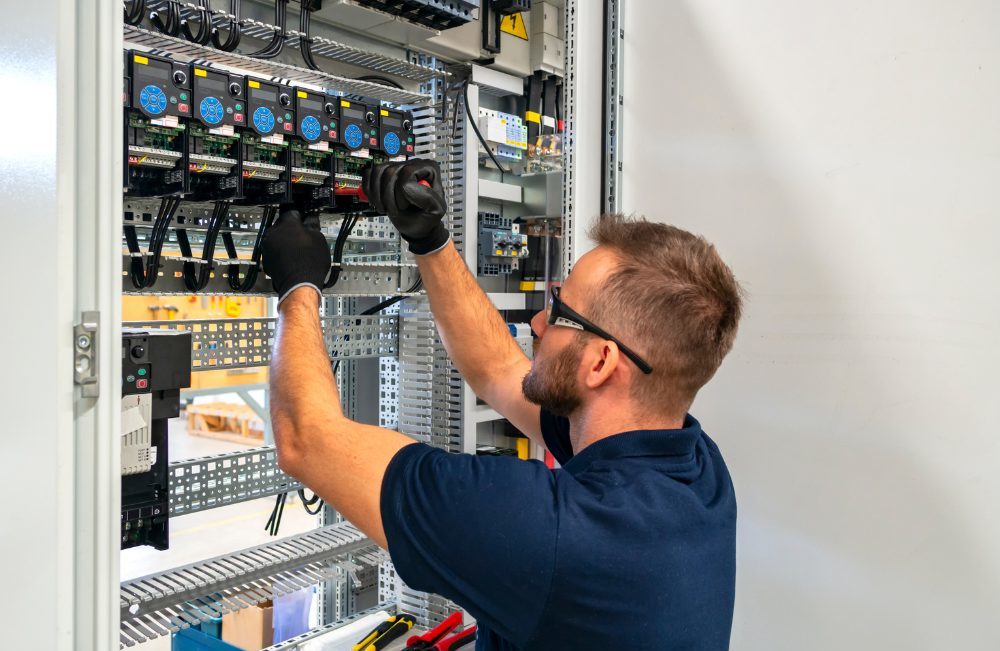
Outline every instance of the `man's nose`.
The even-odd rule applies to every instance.
[[[537,312],[531,320],[531,326],[532,330],[537,337],[541,338],[548,327],[546,311],[542,310],[542,311]]]

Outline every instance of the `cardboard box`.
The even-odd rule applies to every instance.
[[[243,609],[223,616],[222,627],[222,640],[248,651],[259,651],[273,644],[273,608],[271,602],[267,601],[255,607]]]

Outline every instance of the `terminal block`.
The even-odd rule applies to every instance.
[[[478,274],[482,276],[495,276],[508,275],[519,268],[519,261],[529,256],[527,236],[520,233],[520,227],[511,220],[503,217],[496,213],[479,212],[479,241]]]
[[[187,331],[122,329],[122,449],[121,549],[149,545],[161,550],[169,548],[168,420],[180,414],[180,389],[191,385],[192,334]]]

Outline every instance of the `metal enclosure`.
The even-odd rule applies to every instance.
[[[291,585],[323,585],[320,634],[370,612],[350,587],[364,582],[386,608],[401,600],[432,622],[449,603],[399,586],[384,553],[328,508],[313,532],[279,543],[212,558],[145,578],[119,583],[119,540],[121,401],[119,384],[122,293],[142,294],[129,285],[121,226],[150,207],[144,198],[122,198],[122,50],[125,45],[181,61],[216,61],[225,68],[316,89],[336,88],[352,97],[372,97],[413,110],[418,155],[436,158],[446,166],[453,238],[475,271],[480,202],[502,201],[519,210],[522,202],[495,198],[489,178],[480,179],[479,145],[464,114],[451,132],[456,101],[447,97],[449,56],[468,46],[403,45],[435,35],[427,28],[387,19],[366,34],[365,13],[356,3],[329,3],[344,13],[343,26],[321,19],[314,34],[315,56],[343,65],[352,77],[310,72],[293,55],[300,34],[290,29],[286,54],[268,62],[205,48],[140,27],[122,26],[122,4],[61,0],[54,5],[5,2],[10,35],[1,46],[8,84],[32,103],[29,118],[7,103],[8,136],[2,156],[6,259],[19,276],[11,285],[1,332],[14,362],[0,392],[5,417],[3,487],[9,496],[8,525],[0,536],[0,562],[17,596],[7,601],[1,619],[9,648],[103,651],[170,634],[209,613],[254,603]],[[474,452],[484,427],[500,416],[482,406],[450,365],[434,330],[426,299],[412,294],[397,310],[362,318],[359,313],[386,295],[403,294],[416,276],[413,260],[390,249],[398,239],[384,218],[365,221],[359,239],[385,246],[382,252],[348,260],[341,283],[326,297],[323,318],[330,358],[342,362],[341,393],[349,413],[457,452]],[[562,218],[564,272],[580,253],[574,227],[599,213],[600,142],[576,135],[598,129],[601,122],[600,2],[563,2],[565,33],[564,120],[566,124],[562,185],[546,179],[531,195],[549,216]],[[292,491],[299,485],[276,469],[274,450],[268,446],[212,458],[171,462],[171,517]],[[189,329],[195,342],[192,370],[256,368],[269,362],[274,318],[129,322],[129,327]],[[182,261],[166,258],[155,294],[189,295],[180,279]],[[265,4],[246,0],[247,37],[261,40],[271,35]],[[208,206],[187,202],[182,209],[194,244],[203,243]],[[233,208],[242,224],[230,227],[236,239],[252,237],[263,215],[250,207]],[[504,311],[532,307],[524,294],[489,287],[494,302]],[[468,91],[471,113],[498,96],[488,82],[475,79]],[[495,66],[500,70],[521,72],[526,45],[512,44],[511,59]],[[400,80],[401,89],[352,78],[371,71]],[[220,272],[200,294],[232,294]],[[271,295],[270,283],[261,275],[250,294]],[[306,639],[274,646],[290,651]]]

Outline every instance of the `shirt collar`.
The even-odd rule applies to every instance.
[[[569,472],[574,473],[584,470],[593,462],[601,460],[609,460],[628,457],[656,456],[671,457],[684,457],[692,455],[696,444],[702,433],[700,423],[688,413],[681,429],[634,430],[613,435],[594,442],[566,462],[563,467]]]

